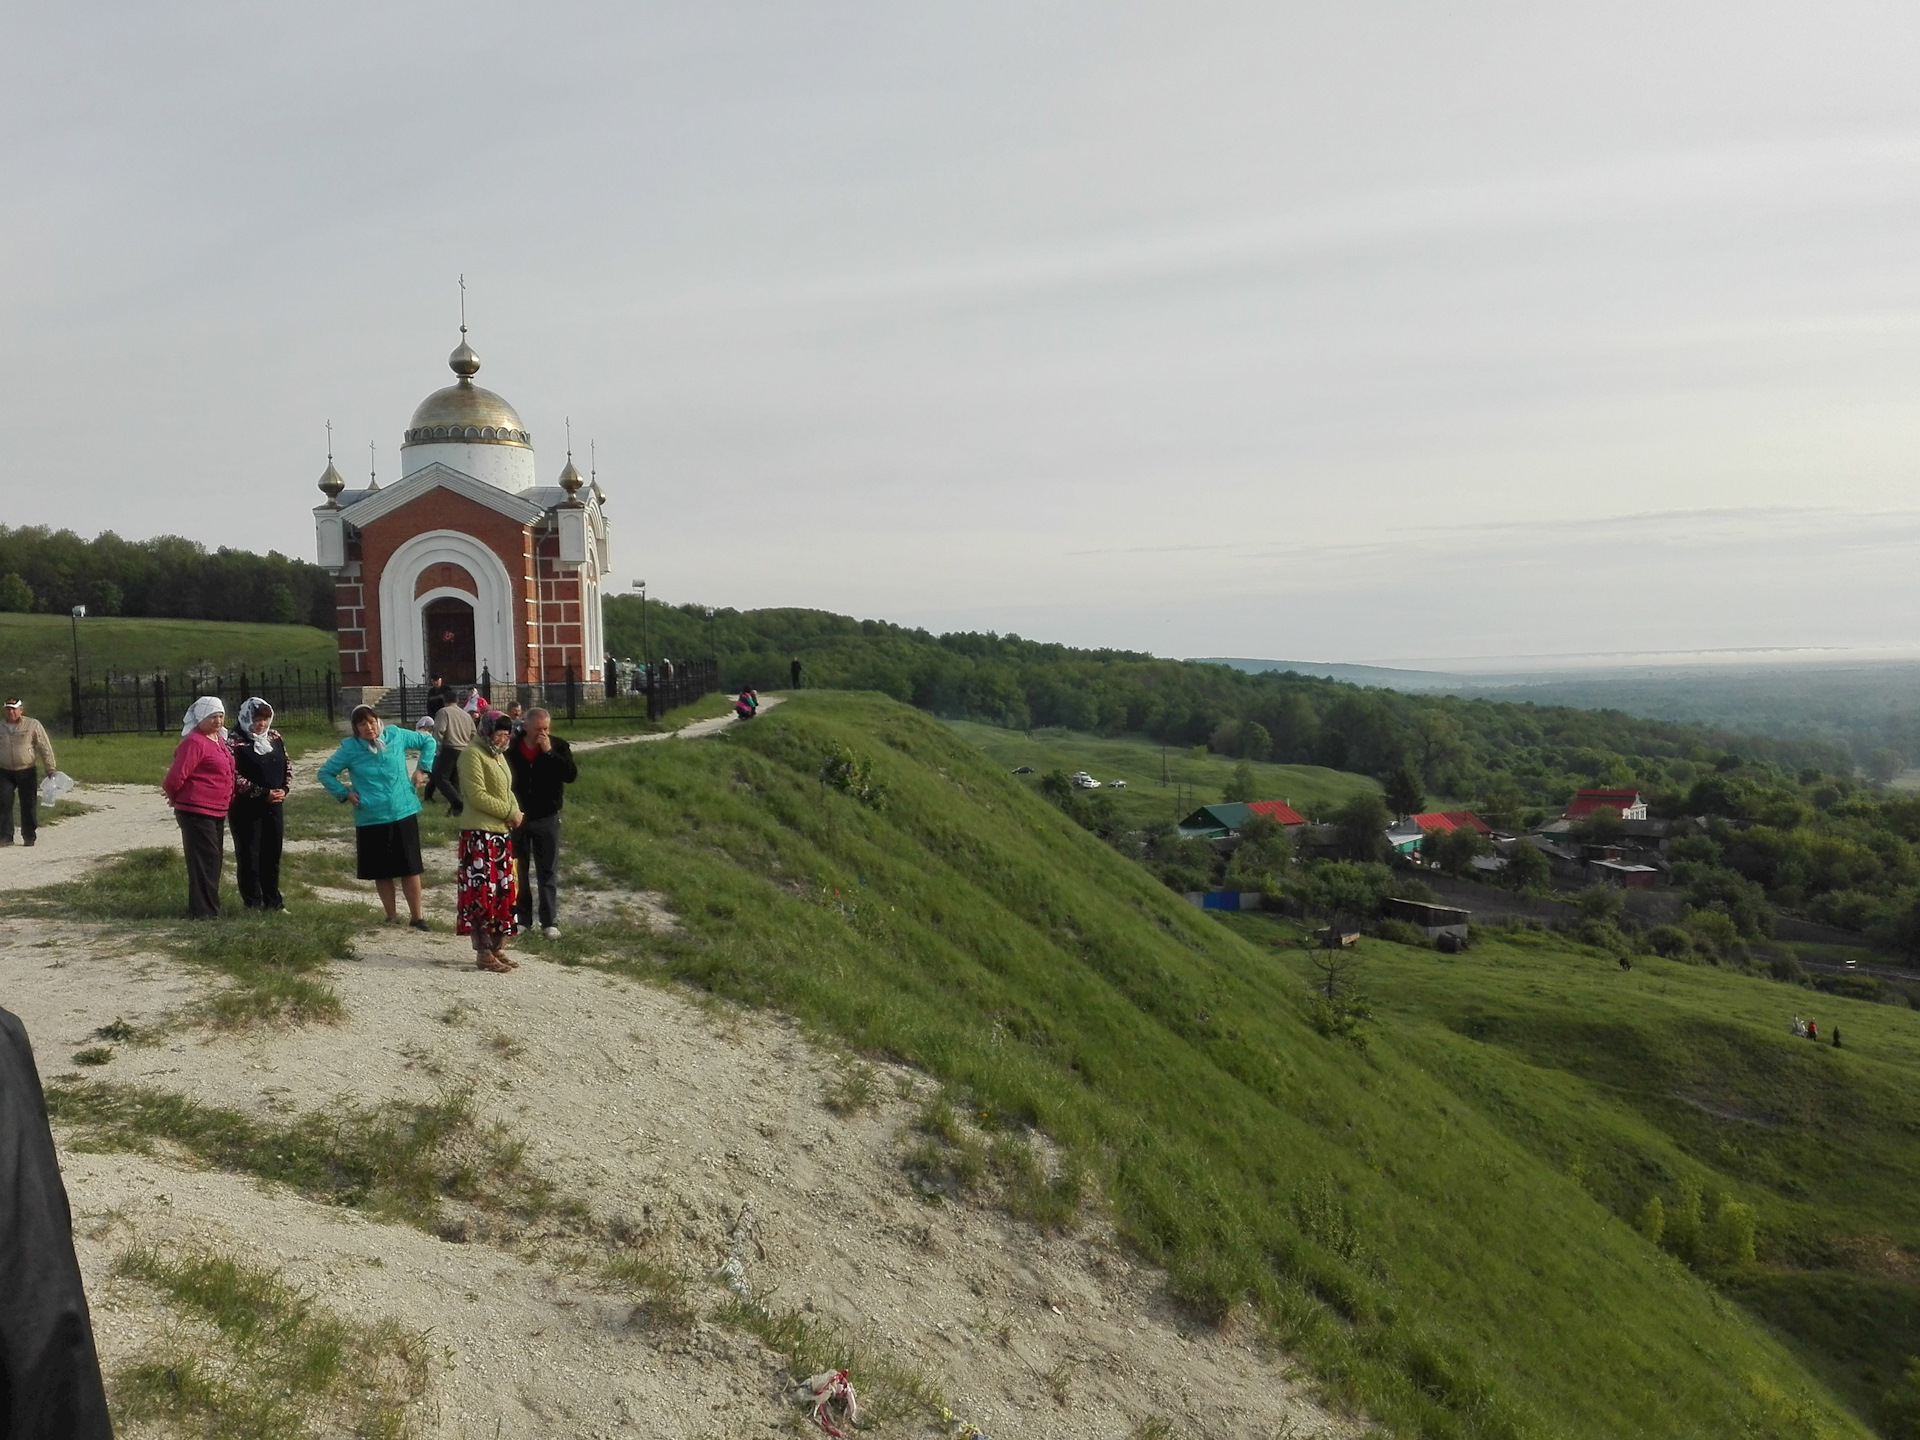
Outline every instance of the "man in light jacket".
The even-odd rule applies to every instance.
[[[34,846],[37,832],[37,760],[49,775],[57,769],[56,759],[45,729],[38,720],[25,717],[23,703],[18,699],[7,699],[4,708],[4,720],[0,722],[0,845],[14,844],[13,795],[18,792],[21,836],[25,845]]]
[[[473,715],[459,704],[447,703],[433,714],[433,728],[437,749],[430,778],[423,799],[431,799],[437,790],[449,801],[449,817],[461,816],[464,806],[457,768],[461,752],[475,741],[476,727]]]

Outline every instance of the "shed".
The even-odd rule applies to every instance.
[[[1660,877],[1660,871],[1652,865],[1630,863],[1615,859],[1597,859],[1589,862],[1587,871],[1595,881],[1623,888],[1635,889],[1652,888]]]
[[[1451,935],[1463,940],[1469,938],[1471,911],[1460,908],[1391,897],[1383,903],[1386,916],[1417,926],[1429,938]]]
[[[1306,825],[1306,820],[1283,801],[1258,801],[1254,802],[1228,802],[1200,807],[1179,823],[1178,830],[1183,838],[1223,838],[1244,829],[1253,816],[1259,815],[1287,828]]]

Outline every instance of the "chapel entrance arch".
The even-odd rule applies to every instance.
[[[449,685],[473,685],[479,680],[476,652],[474,607],[468,600],[442,595],[422,608],[422,616],[426,678],[443,677]]]

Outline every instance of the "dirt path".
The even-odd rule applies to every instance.
[[[1128,1253],[1097,1219],[1071,1235],[1045,1234],[983,1204],[929,1203],[914,1193],[902,1163],[932,1081],[903,1067],[877,1067],[874,1103],[844,1118],[823,1103],[844,1066],[780,1018],[702,1007],[672,991],[532,958],[510,978],[475,972],[442,937],[375,929],[330,977],[349,1013],[341,1025],[251,1034],[176,1034],[154,1046],[117,1045],[108,1061],[79,1070],[68,1057],[111,1020],[154,1024],[199,983],[175,961],[128,954],[75,926],[0,920],[0,990],[29,1026],[47,1079],[141,1085],[263,1119],[460,1094],[526,1144],[530,1169],[638,1236],[639,1254],[688,1278],[694,1313],[669,1324],[636,1313],[635,1298],[532,1231],[496,1246],[446,1239],[156,1154],[62,1153],[104,1363],[112,1371],[151,1351],[178,1323],[114,1266],[132,1247],[211,1248],[279,1272],[337,1313],[432,1332],[433,1390],[415,1420],[419,1435],[728,1437],[800,1432],[785,1361],[712,1314],[728,1294],[717,1267],[739,1256],[741,1289],[849,1333],[936,1384],[954,1410],[995,1436],[1123,1438],[1158,1417],[1176,1434],[1214,1438],[1349,1435],[1311,1404],[1257,1336],[1199,1326],[1166,1299],[1165,1276]],[[880,1427],[879,1435],[932,1436],[940,1427],[927,1415]]]
[[[692,739],[710,735],[742,723],[732,714],[696,721],[672,731],[581,741],[571,747],[578,753],[627,744],[651,742],[680,738]],[[773,695],[761,696],[760,708],[764,711],[783,703],[782,697]]]
[[[35,846],[0,847],[0,891],[14,891],[63,883],[80,878],[90,866],[105,856],[143,847],[178,845],[180,836],[172,813],[156,785],[83,785],[70,792],[70,798],[92,808],[86,813],[68,816],[39,830]]]

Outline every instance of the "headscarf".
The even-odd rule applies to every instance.
[[[415,730],[425,733],[431,733],[435,728],[434,716],[423,714],[415,723]]]
[[[217,696],[203,696],[196,700],[189,708],[183,718],[183,727],[181,733],[183,739],[194,732],[205,719],[214,714],[226,715],[224,704]]]
[[[374,719],[376,726],[376,733],[374,739],[362,741],[373,754],[384,753],[384,722],[373,707],[363,704],[356,707],[350,715],[350,728],[355,729],[357,739],[357,725],[360,718],[364,715]]]
[[[476,728],[483,737],[490,739],[494,735],[502,731],[511,732],[517,723],[503,711],[493,710],[481,716]]]
[[[251,744],[254,751],[261,755],[270,755],[272,751],[271,730],[267,733],[257,734],[253,731],[253,723],[263,709],[270,717],[274,712],[270,703],[259,697],[251,697],[244,701],[239,710],[237,720],[238,733]]]

